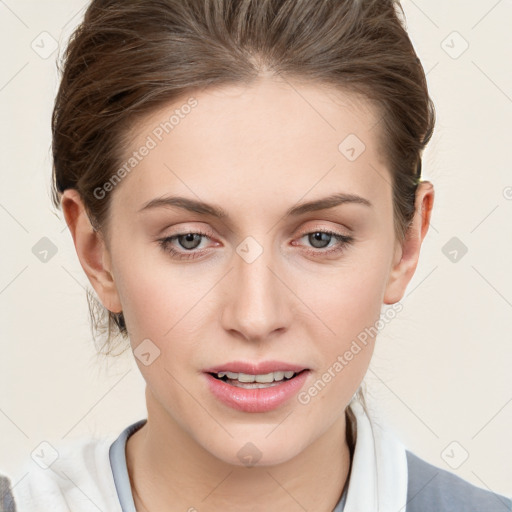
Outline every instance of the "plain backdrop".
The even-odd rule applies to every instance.
[[[405,308],[381,332],[366,380],[371,405],[378,408],[388,424],[409,449],[432,464],[449,470],[477,485],[510,496],[512,492],[512,374],[510,368],[512,360],[512,171],[510,161],[512,110],[512,2],[508,0],[404,0],[407,28],[427,74],[430,92],[437,108],[437,127],[424,156],[424,178],[433,182],[436,194],[432,225],[426,238],[417,270],[402,302]],[[0,367],[0,472],[8,474],[15,484],[22,476],[15,468],[20,458],[26,458],[43,441],[116,434],[129,424],[145,416],[144,385],[131,353],[112,359],[97,358],[90,330],[85,290],[88,285],[61,214],[56,216],[50,202],[50,118],[58,81],[56,59],[71,32],[83,17],[84,0],[0,0],[0,98],[1,114],[0,219],[2,244],[0,274],[1,348]],[[37,249],[54,246],[44,262]]]

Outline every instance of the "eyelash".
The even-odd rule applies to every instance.
[[[178,234],[157,240],[161,248],[175,258],[181,260],[188,260],[196,258],[198,253],[193,250],[185,252],[178,251],[170,245],[172,241],[182,236],[190,234],[203,236],[210,239],[210,234],[199,230],[200,231],[192,231]],[[299,238],[302,238],[307,235],[319,233],[324,233],[330,235],[337,240],[337,245],[333,248],[326,250],[321,249],[306,251],[311,254],[324,256],[341,252],[347,248],[354,240],[353,237],[326,230],[315,230],[302,233]]]

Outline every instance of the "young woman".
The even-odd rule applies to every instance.
[[[473,485],[418,458],[368,413],[361,384],[371,359],[383,305],[388,313],[398,307],[416,268],[433,207],[434,185],[421,179],[421,157],[434,129],[435,115],[424,72],[401,21],[399,3],[388,0],[94,0],[69,44],[53,117],[54,204],[61,205],[82,266],[107,313],[109,334],[120,333],[129,342],[146,384],[147,418],[129,426],[116,438],[62,444],[58,458],[46,469],[34,466],[13,491],[18,510],[87,511],[286,511],[345,512],[503,511],[512,509],[509,499]]]

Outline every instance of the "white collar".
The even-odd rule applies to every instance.
[[[405,446],[401,443],[392,430],[383,428],[375,419],[370,420],[360,402],[353,400],[349,405],[357,420],[357,435],[353,458],[348,490],[344,512],[399,512],[405,510],[407,499],[408,472]]]

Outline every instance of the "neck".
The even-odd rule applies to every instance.
[[[171,503],[174,510],[201,511],[236,510],[242,512],[260,510],[267,512],[314,510],[320,512],[332,512],[339,500],[350,471],[351,453],[346,434],[346,415],[342,414],[329,429],[292,459],[277,465],[247,467],[228,464],[214,456],[201,446],[166,413],[148,404],[148,422],[128,439],[126,450],[127,463],[136,509],[151,512],[168,509]]]

